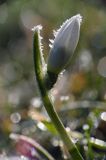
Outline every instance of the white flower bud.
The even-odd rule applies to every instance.
[[[74,52],[78,42],[79,38],[80,30],[80,26],[82,19],[82,18],[79,13],[78,15],[74,16],[71,18],[67,20],[63,24],[57,32],[56,34],[55,32],[55,37],[52,48],[51,49],[50,54],[48,58],[48,62],[47,69],[49,72],[57,74],[61,72],[64,68],[66,68],[69,64]]]

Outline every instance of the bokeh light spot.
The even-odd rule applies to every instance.
[[[101,58],[98,64],[98,68],[97,66],[98,72],[101,76],[106,77],[106,56],[102,58]]]

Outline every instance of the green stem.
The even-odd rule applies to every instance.
[[[38,28],[34,31],[33,46],[34,62],[34,66],[36,77],[36,78],[40,92],[45,108],[53,123],[58,132],[61,137],[61,138],[66,146],[70,155],[70,160],[83,160],[83,159],[76,146],[72,141],[72,140],[67,133],[55,109],[52,104],[47,90],[45,86],[44,79],[44,74],[42,70],[42,63],[41,61],[42,57],[40,48],[39,37],[39,30]]]

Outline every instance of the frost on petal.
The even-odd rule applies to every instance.
[[[69,19],[68,19],[64,22],[63,23],[57,31],[54,30],[53,32],[55,39],[58,35],[59,34],[65,30],[68,24],[69,26],[70,24],[74,19],[78,20],[79,24],[82,22],[82,16],[79,14],[78,14],[74,16]]]
[[[51,44],[49,44],[50,49],[54,48],[53,47],[53,45]]]
[[[53,34],[55,38],[56,38],[59,32],[64,29],[67,24],[68,23],[70,19],[68,19],[60,26],[59,30],[58,28],[56,32],[54,29]]]
[[[57,31],[53,30],[53,34],[55,38],[57,34]]]
[[[49,39],[50,43],[49,45],[50,49],[53,48],[54,39],[53,41],[53,39]]]
[[[78,43],[80,31],[80,26],[82,19],[81,15],[79,13],[71,18],[66,20],[63,24],[57,31],[57,33],[55,30],[54,34],[55,38],[53,43],[53,41],[51,41],[50,47],[52,43],[52,47],[48,58],[48,70],[52,72],[52,71],[56,73],[57,74],[61,72],[71,61],[71,59],[73,55],[75,49]]]
[[[49,39],[49,40],[51,43],[52,45],[54,42],[54,40],[53,39]]]

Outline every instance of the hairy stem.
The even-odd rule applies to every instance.
[[[34,62],[34,66],[36,77],[36,78],[38,85],[41,96],[46,110],[51,119],[51,120],[53,123],[61,138],[66,146],[68,151],[70,155],[70,160],[83,160],[83,159],[76,146],[72,141],[72,140],[67,133],[64,127],[64,126],[61,121],[50,99],[50,98],[47,88],[45,87],[44,78],[44,74],[42,68],[43,68],[42,63],[42,57],[40,48],[39,37],[39,30],[38,28],[34,31],[33,44],[33,50]]]

